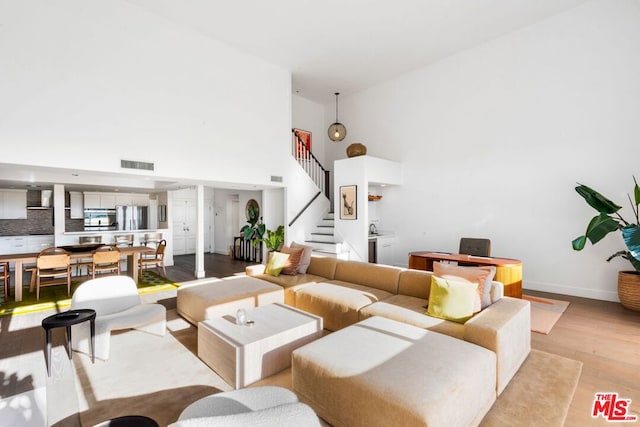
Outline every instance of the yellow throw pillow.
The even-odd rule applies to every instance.
[[[433,266],[433,272],[435,276],[451,280],[471,282],[478,284],[477,290],[478,294],[478,298],[474,312],[478,312],[491,304],[491,298],[490,294],[491,288],[491,282],[493,279],[496,271],[494,266],[483,266],[477,267],[461,266],[439,262],[435,262]]]
[[[477,283],[443,279],[434,275],[432,277],[427,314],[433,317],[449,320],[460,323],[464,323],[474,315],[474,306],[477,299]]]
[[[269,256],[269,260],[265,269],[265,273],[276,277],[279,276],[282,270],[287,263],[290,254],[286,254],[278,252],[272,252]]]

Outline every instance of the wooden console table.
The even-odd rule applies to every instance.
[[[522,298],[522,263],[520,260],[503,258],[486,257],[438,252],[411,252],[409,255],[409,268],[429,271],[433,271],[433,261],[440,261],[465,262],[474,263],[480,265],[491,265],[496,267],[496,272],[494,280],[504,283],[504,295],[518,298]]]

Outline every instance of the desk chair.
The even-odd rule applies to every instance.
[[[482,238],[461,238],[459,245],[459,253],[468,255],[489,257],[491,250],[491,243],[490,239]],[[463,262],[459,262],[458,265],[471,266],[476,266],[479,264]]]
[[[67,283],[67,295],[71,297],[71,278],[70,257],[68,252],[61,248],[52,247],[43,250],[38,255],[36,261],[36,278],[35,282],[36,290],[36,298],[39,302],[40,289],[41,287],[57,285]],[[45,281],[41,279],[50,279]]]
[[[142,255],[139,259],[139,278],[142,278],[144,269],[146,268],[155,267],[159,273],[161,268],[164,275],[166,278],[165,262],[164,257],[166,246],[166,240],[162,239],[157,246],[155,254],[151,257]]]
[[[10,296],[10,273],[9,262],[0,263],[0,277],[2,278],[4,286],[4,301],[7,302]]]
[[[94,250],[92,258],[92,263],[89,268],[89,272],[94,280],[96,277],[96,273],[121,275],[120,261],[121,259],[120,250],[115,247],[107,245],[104,245]]]

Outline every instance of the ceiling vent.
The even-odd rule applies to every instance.
[[[281,176],[271,176],[270,179],[271,177],[271,182],[283,182],[283,177]]]
[[[121,160],[121,167],[124,168],[142,170],[154,171],[154,163],[143,162],[127,160]]]

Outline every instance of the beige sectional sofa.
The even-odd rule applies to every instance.
[[[325,329],[336,331],[373,316],[379,316],[406,323],[476,344],[494,352],[496,356],[496,394],[501,393],[530,352],[530,306],[528,301],[503,296],[502,283],[492,281],[491,294],[492,304],[463,324],[431,317],[425,314],[431,283],[432,272],[412,270],[388,266],[324,257],[313,257],[306,274],[273,276],[264,273],[264,265],[247,267],[247,275],[273,283],[283,287],[285,303],[323,317]]]

